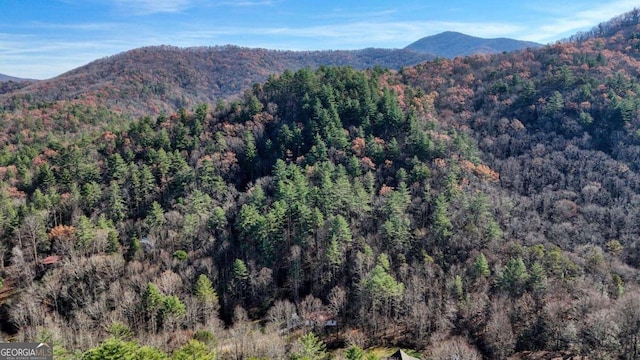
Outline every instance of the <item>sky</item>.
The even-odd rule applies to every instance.
[[[402,48],[423,37],[446,31],[456,31],[479,37],[507,37],[547,44],[591,28],[599,23],[638,7],[638,0],[503,0],[415,0],[397,1],[369,0],[313,0],[4,0],[0,0],[0,73],[24,78],[47,79],[98,59],[142,46],[171,45],[183,47],[233,44],[237,46],[295,50],[358,49],[370,47],[385,48]]]

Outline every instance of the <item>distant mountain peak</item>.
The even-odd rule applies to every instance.
[[[13,81],[17,82],[28,81],[33,81],[33,79],[30,79],[20,78],[0,73],[0,81]]]
[[[537,43],[506,38],[492,38],[490,39],[477,37],[453,31],[446,31],[441,33],[425,37],[407,46],[405,49],[409,49],[417,52],[428,53],[448,58],[453,58],[459,56],[466,56],[481,53],[498,53],[506,51],[514,51],[526,48],[535,48],[543,45]]]

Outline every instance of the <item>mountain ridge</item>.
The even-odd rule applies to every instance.
[[[20,85],[6,86],[0,93],[0,103],[18,103],[24,98],[42,102],[63,101],[96,102],[133,116],[138,116],[149,113],[172,112],[182,107],[192,107],[199,103],[214,103],[219,100],[239,95],[253,84],[263,82],[271,75],[281,74],[285,69],[294,71],[306,67],[315,68],[319,66],[351,66],[356,69],[372,68],[378,66],[397,70],[439,57],[448,57],[449,53],[441,49],[436,53],[430,53],[418,47],[411,47],[419,41],[401,49],[368,48],[357,50],[333,50],[309,51],[273,50],[232,45],[189,47],[185,48],[168,45],[142,47],[101,58],[52,78],[31,83],[21,78]],[[467,39],[487,40],[458,33],[446,32],[444,34],[457,34]],[[484,53],[495,52],[493,48],[485,48]]]
[[[37,81],[38,80],[32,79],[15,77],[10,75],[0,73],[0,82],[10,81],[19,82],[33,81]]]
[[[214,103],[218,100],[238,95],[255,83],[264,82],[271,75],[279,74],[286,70],[294,71],[304,67],[314,68],[321,66],[351,66],[358,70],[378,66],[396,69],[434,59],[434,55],[415,52],[407,49],[380,49],[309,51],[270,50],[257,48],[248,48],[231,45],[210,47],[197,47],[183,48],[164,45],[138,48],[96,60],[51,79],[36,82],[5,97],[3,102],[28,95],[32,99],[46,102],[84,98],[94,98],[115,106],[135,116],[147,113],[172,112],[181,107],[190,107],[200,103]]]

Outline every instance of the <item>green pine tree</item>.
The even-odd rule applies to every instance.
[[[483,253],[480,253],[476,259],[474,263],[474,270],[475,276],[479,278],[481,277],[485,277],[485,278],[489,276],[491,272],[490,271],[489,265]]]

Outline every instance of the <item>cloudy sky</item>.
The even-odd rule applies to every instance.
[[[250,0],[0,0],[0,73],[14,76],[41,79],[55,76],[96,59],[138,47],[154,45],[207,46],[231,44],[250,47],[299,50],[356,49],[370,47],[401,48],[423,37],[445,31],[457,31],[480,37],[505,37],[549,43],[594,26],[615,16],[631,10],[638,5],[638,0],[540,0],[532,1],[506,0],[502,1],[488,0],[419,0],[397,1],[367,0],[360,1]]]

